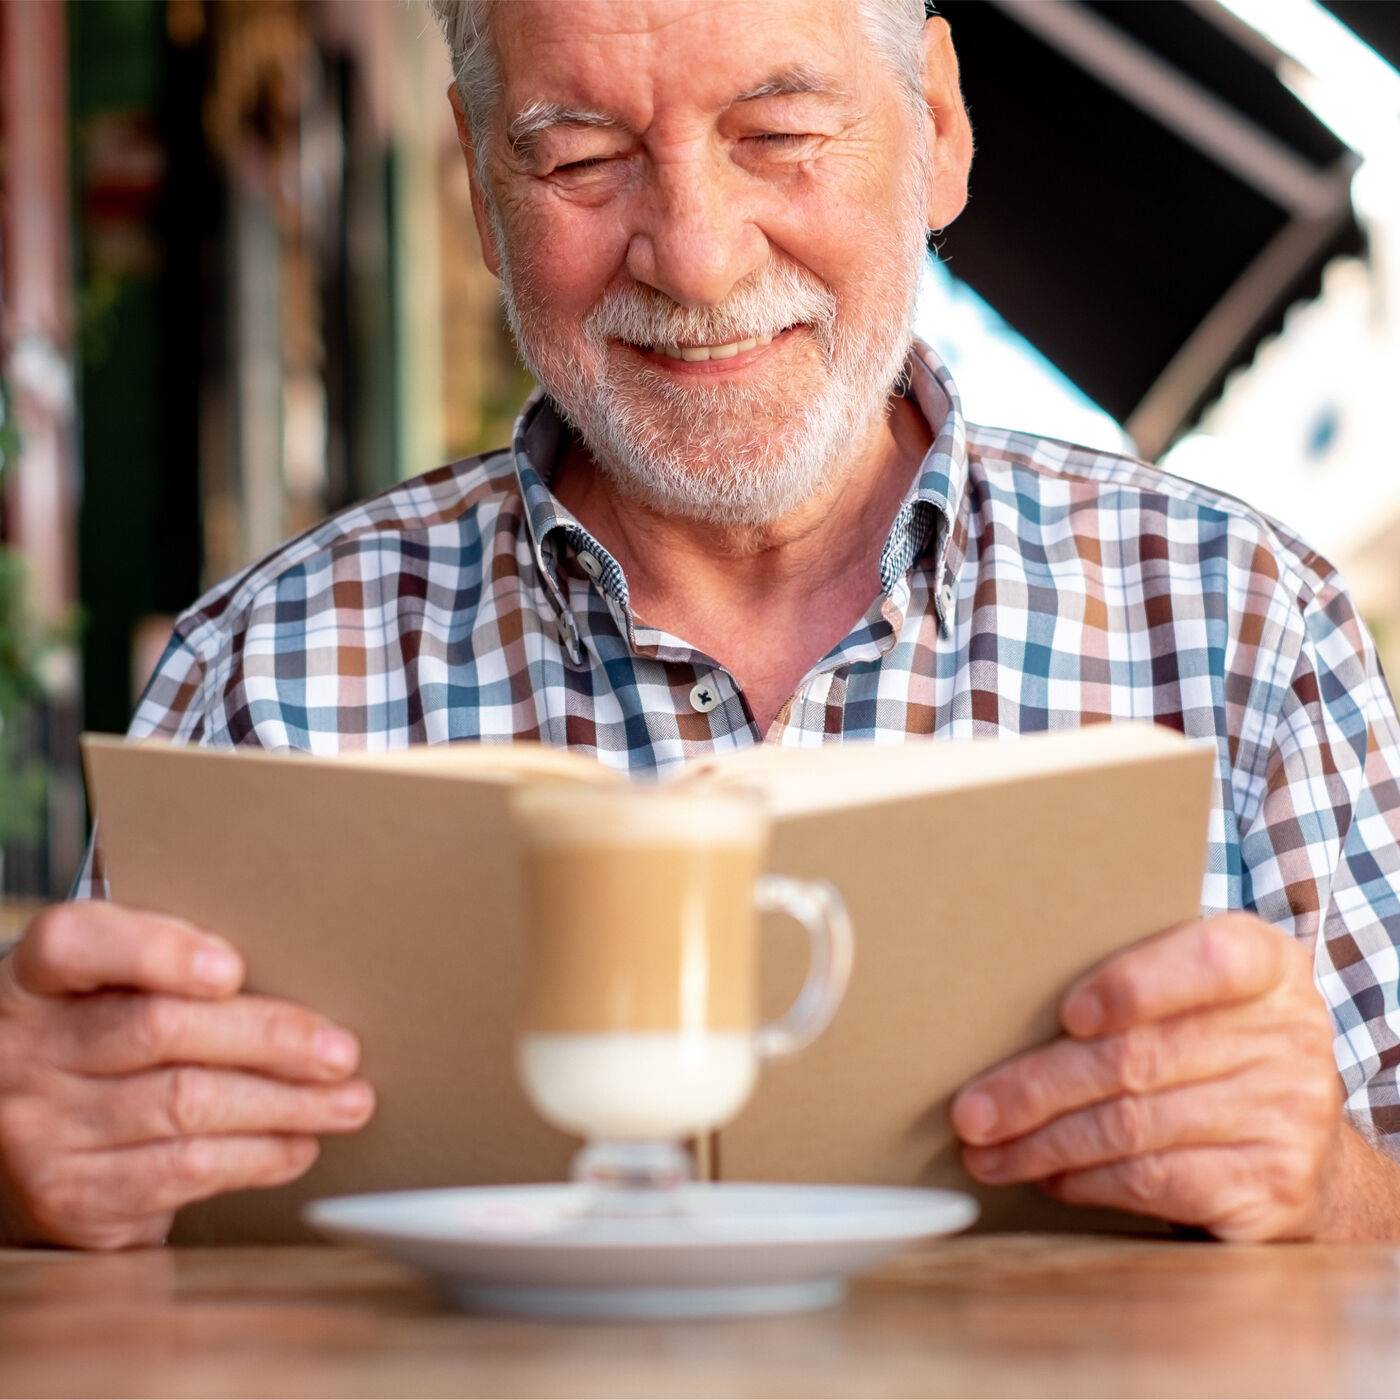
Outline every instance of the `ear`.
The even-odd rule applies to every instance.
[[[471,134],[459,92],[454,82],[447,89],[462,152],[468,171],[472,209],[484,262],[493,275],[500,277],[501,259],[489,213],[489,195],[482,184],[472,144]]]
[[[929,229],[940,229],[951,223],[966,205],[968,179],[973,153],[973,136],[960,91],[958,64],[947,21],[937,16],[927,19],[922,32],[924,54],[923,83],[927,114],[927,138],[933,158],[927,217]]]

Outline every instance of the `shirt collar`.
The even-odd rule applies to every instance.
[[[893,522],[880,556],[880,584],[888,594],[922,554],[933,552],[939,572],[946,567],[954,520],[967,482],[966,430],[957,389],[948,368],[928,345],[915,338],[907,364],[908,394],[925,418],[935,438]],[[592,554],[601,568],[596,582],[614,602],[626,607],[626,583],[619,565],[551,492],[550,483],[566,442],[567,429],[559,410],[539,387],[526,402],[515,424],[512,449],[532,549],[539,569],[562,615],[566,611],[554,536],[560,535],[579,553]],[[950,607],[946,588],[941,586],[934,591],[940,621],[947,627]]]
[[[527,526],[537,559],[543,569],[542,547],[554,531],[578,523],[551,491],[550,485],[566,442],[567,429],[557,408],[538,385],[527,399],[515,423],[512,444],[514,465],[525,508]]]
[[[882,588],[889,594],[920,556],[933,552],[939,574],[944,569],[957,512],[967,482],[966,431],[957,388],[947,367],[927,344],[915,338],[907,365],[908,395],[924,416],[934,439],[894,519],[879,560]],[[945,587],[935,588],[935,605],[941,622],[947,627],[950,608]]]

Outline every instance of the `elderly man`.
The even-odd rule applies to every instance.
[[[579,0],[569,4],[435,0],[458,66],[455,103],[485,260],[502,280],[518,347],[543,388],[522,413],[511,449],[440,470],[339,515],[215,590],[182,618],[132,729],[195,743],[335,749],[526,737],[578,748],[635,773],[736,746],[987,735],[1147,716],[1214,743],[1220,758],[1202,920],[1134,946],[1090,975],[1064,999],[1062,1038],[969,1084],[953,1108],[969,1169],[986,1182],[1037,1181],[1065,1201],[1135,1208],[1237,1239],[1376,1237],[1400,1234],[1400,1169],[1378,1146],[1400,1127],[1396,936],[1400,928],[1400,733],[1367,636],[1327,563],[1242,505],[1120,458],[964,424],[949,375],[909,329],[926,236],[962,209],[972,148],[947,26],[915,0]],[[211,933],[98,901],[47,912],[0,968],[0,1196],[8,1238],[110,1247],[162,1239],[180,1204],[228,1189],[284,1182],[307,1168],[319,1134],[354,1129],[372,1110],[351,1037],[306,1009],[241,995],[239,958]],[[910,875],[923,899],[960,874],[935,863]]]

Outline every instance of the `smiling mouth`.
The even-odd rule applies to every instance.
[[[656,353],[669,358],[690,362],[732,358],[742,352],[770,344],[774,338],[770,333],[722,344],[686,346],[659,344],[649,347]]]
[[[676,361],[689,363],[731,359],[745,352],[766,347],[795,327],[788,326],[777,332],[760,334],[739,340],[715,344],[680,345],[672,343],[642,344],[627,342],[637,351],[654,354]]]

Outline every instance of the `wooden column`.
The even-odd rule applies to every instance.
[[[69,161],[67,7],[61,0],[0,0],[0,258],[0,352],[22,445],[18,460],[7,474],[3,515],[5,544],[19,551],[27,572],[29,602],[37,627],[46,632],[71,622],[77,600],[77,467],[73,361],[74,313]],[[46,702],[32,717],[30,743],[43,754],[48,772],[47,820],[42,841],[10,850],[9,888],[44,898],[63,895],[77,870],[85,841],[85,808],[76,741],[80,703],[80,670],[75,646],[49,648],[42,657]]]

